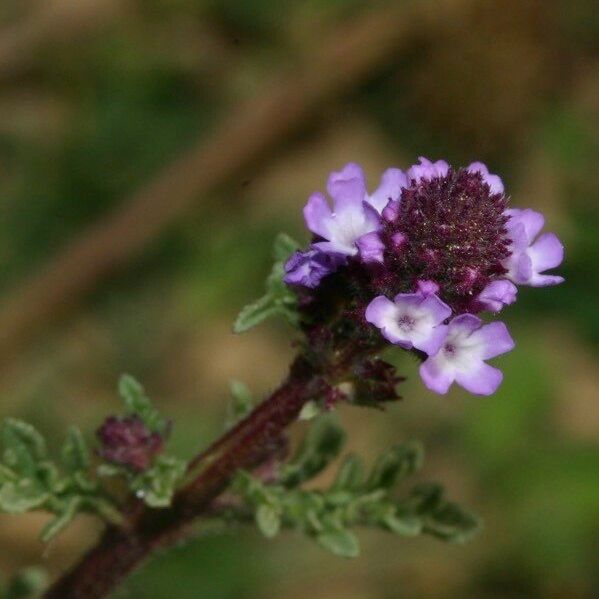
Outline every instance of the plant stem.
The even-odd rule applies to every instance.
[[[320,369],[300,356],[293,363],[286,381],[245,419],[191,462],[190,480],[175,496],[171,507],[161,510],[148,508],[139,502],[130,510],[127,523],[124,527],[109,526],[97,544],[68,572],[45,593],[45,599],[100,599],[112,591],[153,552],[183,538],[190,521],[209,510],[211,502],[226,489],[237,469],[254,467],[275,447],[283,431],[294,422],[305,403],[319,395],[323,383]]]

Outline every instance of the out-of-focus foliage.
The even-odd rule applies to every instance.
[[[240,377],[260,396],[278,383],[292,353],[275,322],[242,336],[229,335],[231,322],[241,307],[261,295],[276,231],[300,231],[301,209],[309,193],[323,187],[325,174],[350,160],[363,162],[372,182],[389,165],[406,166],[420,153],[460,163],[483,159],[504,177],[514,205],[541,208],[566,245],[565,284],[541,294],[521,291],[517,308],[505,314],[518,347],[501,361],[506,382],[493,399],[466,398],[458,392],[442,399],[423,394],[413,362],[398,363],[404,399],[379,415],[353,407],[340,409],[353,451],[378,453],[402,438],[420,437],[428,451],[423,476],[444,482],[450,495],[484,516],[485,529],[469,546],[447,546],[427,537],[410,541],[393,536],[361,534],[362,557],[345,563],[287,532],[271,544],[244,527],[230,536],[204,536],[153,561],[122,592],[133,599],[274,599],[310,595],[316,599],[414,599],[591,599],[599,586],[596,563],[599,526],[597,367],[599,320],[596,266],[599,260],[596,162],[598,157],[597,9],[593,1],[451,2],[454,9],[435,28],[410,20],[404,43],[352,91],[320,107],[299,135],[285,137],[277,150],[206,197],[117,276],[103,283],[85,305],[17,354],[2,376],[2,415],[28,420],[44,433],[51,451],[58,451],[67,422],[90,434],[106,412],[119,410],[112,386],[120,372],[134,372],[156,396],[171,398],[165,409],[176,423],[171,443],[176,454],[190,455],[219,434],[229,378]],[[0,42],[0,289],[6,294],[96,221],[124,204],[162,168],[233,117],[237,102],[260,93],[276,70],[293,69],[330,29],[380,4],[361,0],[212,1],[174,0],[87,2],[11,0],[0,5],[0,41],[19,39],[12,60]],[[0,520],[0,570],[7,576],[40,559],[39,519]],[[84,520],[52,543],[47,562],[53,575],[80,553],[96,530]],[[48,6],[96,6],[89,19],[43,18]]]

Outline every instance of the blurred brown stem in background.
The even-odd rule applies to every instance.
[[[38,333],[64,316],[104,279],[120,269],[141,253],[145,246],[188,210],[201,195],[221,184],[241,169],[251,164],[299,126],[327,100],[349,90],[366,78],[397,49],[400,43],[409,39],[411,32],[438,24],[451,17],[451,13],[469,5],[468,0],[443,0],[443,2],[402,2],[378,7],[327,34],[320,36],[322,44],[314,49],[301,65],[274,78],[262,94],[237,107],[208,140],[203,139],[186,154],[173,162],[130,198],[123,201],[117,209],[74,240],[37,273],[11,293],[0,305],[0,364],[15,356],[22,346],[33,340]]]
[[[123,0],[47,0],[42,3],[43,7],[23,22],[5,26],[0,32],[0,80],[13,77],[36,62],[37,53],[50,43],[56,42],[67,43],[80,40],[120,12],[123,7]]]

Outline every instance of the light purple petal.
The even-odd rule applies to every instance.
[[[357,164],[353,163],[349,163],[340,171],[331,172],[327,184],[327,191],[334,201],[334,209],[335,213],[340,213],[357,202],[362,202],[366,194],[366,186],[364,174],[362,168]]]
[[[524,251],[529,247],[530,243],[524,224],[518,221],[512,221],[510,219],[506,225],[507,231],[507,237],[510,241],[510,251],[516,254],[519,252]]]
[[[333,254],[325,254],[313,249],[304,252],[300,251],[295,251],[287,261],[284,268],[286,273],[283,280],[288,284],[293,285],[299,285],[311,288],[316,288],[324,277],[333,272],[344,262],[345,257]]]
[[[462,371],[456,372],[455,378],[456,382],[468,391],[474,394],[481,395],[491,395],[497,390],[503,379],[503,375],[501,371],[481,361],[477,367],[467,371]]]
[[[563,245],[556,235],[552,233],[543,233],[531,246],[527,254],[531,257],[536,273],[559,266],[563,260],[564,252]]]
[[[313,247],[323,253],[328,254],[339,254],[345,256],[351,256],[356,255],[358,251],[355,246],[349,247],[345,244],[336,240],[331,241],[316,242],[312,244]]]
[[[541,287],[552,286],[560,284],[565,281],[564,277],[555,275],[550,275],[536,274],[530,279],[529,285],[533,287]]]
[[[391,200],[397,201],[400,197],[402,188],[409,186],[409,181],[406,175],[402,170],[395,168],[389,168],[383,174],[378,188],[369,197],[367,201],[376,209],[378,213],[382,213],[383,210]]]
[[[510,305],[516,301],[517,287],[511,282],[507,280],[495,280],[490,283],[482,290],[476,299],[488,310],[494,312],[498,312],[506,305]]]
[[[420,375],[426,387],[431,390],[441,394],[446,394],[455,379],[455,374],[453,369],[446,367],[443,362],[435,357],[430,357],[422,363],[419,369]]]
[[[458,329],[465,333],[470,333],[480,328],[482,322],[480,318],[471,314],[463,314],[454,318],[449,324],[450,330]]]
[[[334,213],[339,216],[343,216],[345,213],[354,211],[356,207],[361,205],[364,201],[366,190],[363,182],[358,179],[349,179],[347,180],[339,180],[330,186],[332,191],[331,195],[334,201]]]
[[[372,300],[366,308],[365,315],[366,320],[380,329],[383,336],[392,343],[397,344],[408,349],[411,348],[411,343],[405,341],[405,337],[399,329],[397,325],[398,309],[394,302],[383,296],[378,296]]]
[[[473,162],[466,168],[470,172],[476,172],[480,173],[484,181],[486,182],[490,189],[491,194],[499,194],[504,192],[504,186],[500,177],[494,174],[491,174],[485,164],[481,162]]]
[[[423,340],[414,341],[413,343],[416,348],[426,352],[429,356],[433,356],[438,353],[446,339],[448,327],[447,325],[438,325],[433,328],[428,337]]]
[[[309,230],[313,233],[322,237],[327,238],[329,234],[329,225],[332,219],[332,214],[329,206],[323,194],[317,192],[311,195],[303,211],[306,224]]]
[[[529,245],[542,229],[544,224],[544,218],[542,214],[531,209],[511,209],[505,211],[505,214],[510,217],[506,225],[509,232],[519,224],[523,225],[528,243]]]
[[[429,353],[436,353],[445,337],[441,331],[436,331],[437,326],[445,320],[451,313],[451,309],[434,295],[423,296],[422,294],[398,294],[392,302],[383,296],[376,297],[369,305],[366,312],[366,320],[379,327],[386,338],[392,342],[408,349],[415,347]]]
[[[480,343],[483,347],[481,356],[483,360],[490,359],[510,351],[515,347],[515,343],[510,335],[506,325],[503,322],[497,321],[485,325],[471,334],[470,339]]]
[[[365,224],[365,232],[378,231],[380,228],[380,215],[376,211],[371,205],[364,201],[362,204],[363,211]]]
[[[413,180],[417,183],[424,179],[429,180],[434,178],[446,176],[449,170],[449,164],[443,160],[439,160],[434,163],[424,157],[419,157],[419,164],[414,165],[407,170],[407,175],[410,180]]]
[[[440,324],[451,315],[452,311],[450,307],[441,300],[438,296],[433,293],[430,293],[425,295],[421,301],[420,306],[428,311],[432,317],[435,324]]]
[[[524,284],[529,283],[533,275],[533,265],[532,260],[528,254],[524,253],[516,257],[516,261],[515,282],[517,283]]]
[[[356,242],[360,256],[363,262],[368,263],[383,263],[383,254],[385,247],[378,233],[376,232],[372,232],[361,236]]]

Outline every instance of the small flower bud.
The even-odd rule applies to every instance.
[[[97,453],[106,461],[126,467],[136,472],[141,472],[150,467],[155,457],[164,450],[164,440],[160,434],[149,430],[138,415],[121,418],[109,416],[96,433],[101,445]]]

